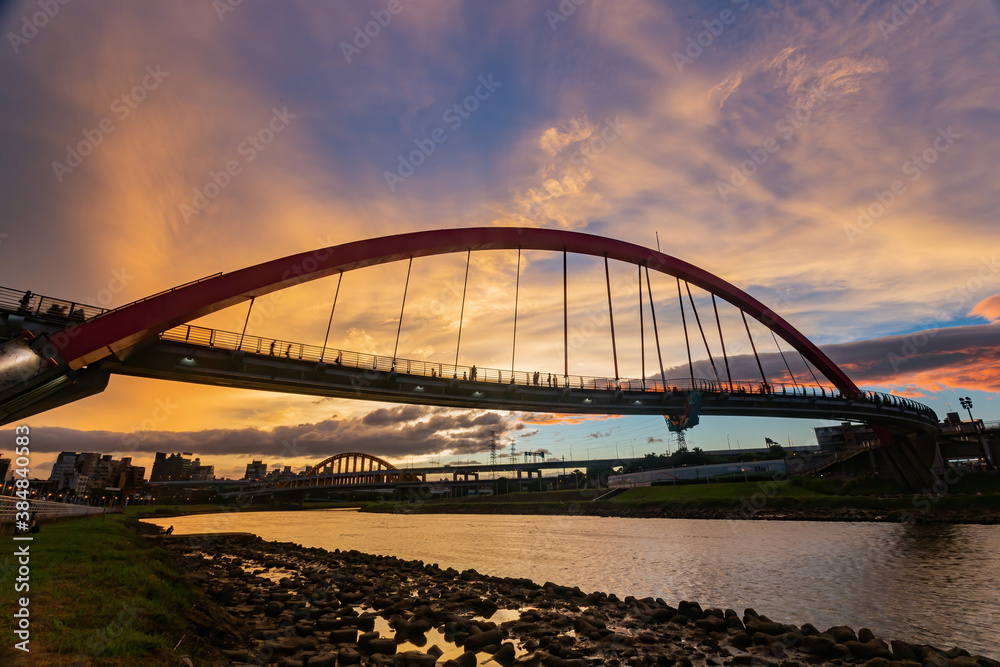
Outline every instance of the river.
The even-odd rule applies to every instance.
[[[603,518],[578,516],[405,515],[321,511],[234,513],[157,519],[153,524],[175,527],[175,533],[251,532],[267,540],[292,542],[307,546],[389,555],[499,576],[523,577],[625,596],[661,597],[672,605],[683,599],[742,612],[748,606],[774,620],[799,625],[809,622],[822,630],[834,625],[869,628],[885,640],[896,639],[948,648],[955,645],[1000,659],[1000,526],[866,523]]]

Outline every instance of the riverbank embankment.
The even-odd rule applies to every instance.
[[[40,666],[95,665],[126,667],[141,665],[177,667],[185,655],[196,664],[216,664],[223,658],[205,637],[211,630],[221,634],[234,631],[226,626],[223,619],[200,616],[196,611],[205,607],[205,595],[187,582],[181,569],[158,540],[147,540],[140,532],[162,532],[158,528],[137,522],[134,513],[45,521],[38,532],[16,542],[7,536],[8,546],[0,556],[0,607],[3,611],[0,627],[6,640],[0,647],[0,664]]]
[[[438,498],[415,495],[406,501],[365,504],[362,511],[443,514],[577,515],[634,518],[667,518],[733,520],[863,521],[907,523],[953,523],[994,525],[1000,523],[1000,494],[990,487],[983,490],[905,494],[894,488],[866,487],[821,482],[804,485],[793,480],[779,481],[645,487],[631,489],[607,500],[601,499],[608,489],[509,494],[460,498]]]

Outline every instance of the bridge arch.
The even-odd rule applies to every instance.
[[[379,457],[359,452],[348,452],[334,455],[315,465],[307,472],[305,476],[314,476],[322,474],[334,474],[341,473],[390,470],[397,470],[395,466]]]
[[[425,480],[426,475],[405,472],[381,458],[361,452],[346,452],[333,455],[315,465],[304,475],[281,483],[278,488],[311,488],[344,486],[396,484],[402,482],[420,482]]]
[[[672,276],[708,291],[756,319],[801,354],[846,397],[857,396],[861,393],[855,383],[810,340],[763,303],[716,275],[670,255],[627,242],[579,232],[551,229],[512,227],[475,227],[415,232],[357,241],[292,255],[189,284],[116,309],[51,337],[60,358],[72,369],[78,369],[187,322],[250,299],[305,282],[364,267],[419,257],[491,249],[545,250],[603,257],[629,263]]]

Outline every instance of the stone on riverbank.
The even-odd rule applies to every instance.
[[[547,582],[541,586],[524,579],[490,577],[471,570],[457,571],[400,559],[266,542],[247,535],[170,541],[165,544],[188,572],[188,581],[218,594],[201,626],[211,625],[233,665],[355,665],[473,667],[481,657],[503,667],[518,665],[574,666],[578,665],[716,667],[745,664],[754,667],[796,667],[825,664],[868,664],[872,667],[904,667],[901,661],[940,667],[1000,667],[996,661],[971,657],[959,648],[946,651],[894,641],[890,646],[869,631],[837,626],[822,633],[808,623],[801,627],[777,622],[748,608],[742,618],[733,610],[701,606],[698,602],[683,600],[674,608],[661,599],[613,596]],[[494,616],[502,610],[521,610],[505,617]],[[229,640],[217,630],[228,627]]]

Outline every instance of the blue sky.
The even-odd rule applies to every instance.
[[[819,3],[602,1],[568,2],[511,2],[493,5],[449,1],[337,3],[243,3],[220,12],[222,2],[67,4],[37,28],[36,2],[9,3],[0,17],[6,42],[0,55],[0,171],[5,214],[0,225],[0,284],[71,299],[122,304],[188,280],[327,245],[405,231],[478,225],[528,225],[587,231],[654,247],[657,232],[664,251],[719,275],[769,305],[833,355],[861,385],[916,396],[942,413],[961,396],[973,396],[976,415],[996,420],[1000,285],[997,168],[1000,138],[1000,13],[996,2],[926,2],[901,15],[891,2],[849,2],[833,10]],[[508,429],[527,445],[561,454],[580,447],[659,447],[667,435],[661,419],[584,421],[499,414],[455,431],[418,429],[440,413],[400,413],[396,422],[363,419],[381,406],[116,378],[105,394],[34,418],[35,426],[54,429],[50,448],[119,448],[125,434],[142,432],[137,458],[202,442],[201,455],[234,472],[253,451],[196,434],[232,430],[263,444],[277,427],[330,446],[383,446],[385,455],[427,454],[480,441],[490,426]],[[390,345],[403,265],[392,265],[350,279],[337,340],[347,349],[383,351]],[[487,366],[509,343],[491,338],[506,316],[514,259],[499,253],[473,258],[478,298],[467,306],[468,356]],[[552,353],[554,260],[536,255],[525,259],[526,338],[518,365],[544,369]],[[257,326],[257,334],[314,342],[322,334],[332,286],[324,283],[291,290]],[[704,448],[725,446],[727,433],[743,442],[811,442],[811,422],[707,419],[688,438]],[[445,288],[464,268],[459,257],[421,266],[413,302],[454,304]],[[446,359],[453,354],[454,322],[443,315],[408,340],[413,355]],[[602,272],[580,260],[574,316],[581,318],[603,297]],[[391,189],[385,177],[437,130],[446,136],[412,173]],[[578,353],[579,372],[608,373],[604,341],[598,337]],[[927,329],[938,330],[893,370],[888,357]],[[218,194],[199,203],[199,195],[231,161],[238,167]],[[246,311],[236,308],[204,323],[239,330]],[[247,136],[258,135],[278,116],[270,142],[248,151]],[[676,337],[665,345],[665,365],[681,364]],[[152,424],[158,400],[181,406]],[[70,152],[94,143],[75,167]],[[635,299],[625,282],[615,299]],[[286,462],[304,465],[318,450]]]

